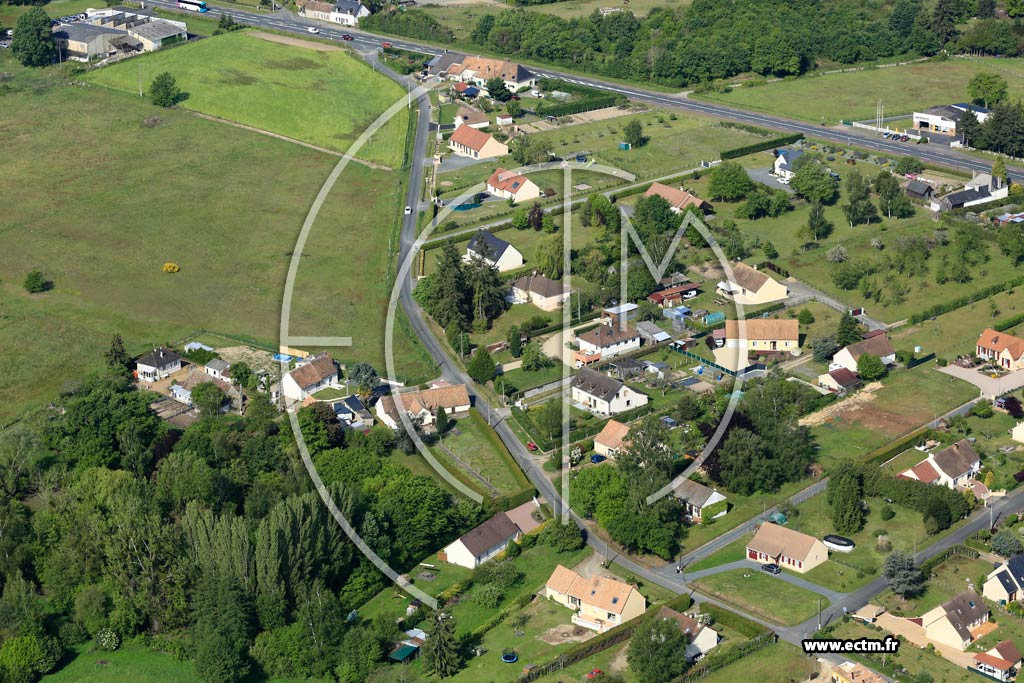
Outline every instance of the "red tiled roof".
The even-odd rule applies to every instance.
[[[678,210],[682,210],[692,205],[702,210],[708,203],[685,190],[679,188],[675,188],[655,181],[645,193],[643,197],[648,197],[656,195],[663,198],[674,208]]]
[[[1024,355],[1024,339],[990,329],[985,329],[981,334],[977,342],[977,346],[999,355],[1004,350],[1008,350],[1013,358],[1017,359]]]
[[[997,670],[1006,671],[1013,667],[1013,663],[998,657],[985,653],[979,653],[974,656],[974,660],[985,664]]]
[[[920,481],[927,483],[932,483],[940,479],[940,474],[929,461],[925,460],[914,466],[911,470]]]
[[[478,152],[492,139],[491,135],[468,125],[464,125],[457,128],[451,136],[450,140]]]
[[[487,181],[487,185],[501,191],[508,191],[514,194],[518,193],[529,181],[525,176],[512,173],[503,168],[499,167],[494,172]]]

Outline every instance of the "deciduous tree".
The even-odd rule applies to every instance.
[[[154,78],[149,91],[150,98],[153,104],[165,108],[172,107],[184,99],[184,94],[177,85],[175,77],[168,72],[163,72]]]
[[[678,655],[685,651],[688,643],[677,622],[671,619],[652,618],[642,621],[631,638],[627,656],[630,671],[636,674],[642,683],[658,683],[674,680],[685,672],[688,666],[686,658]]]
[[[978,72],[969,81],[967,87],[968,96],[975,102],[981,104],[987,108],[1005,100],[1008,93],[1008,84],[1005,78],[997,74],[989,72]]]
[[[33,7],[17,18],[13,38],[10,46],[12,53],[24,66],[35,67],[47,66],[57,61],[58,53],[58,47],[51,28],[51,19],[41,7]]]

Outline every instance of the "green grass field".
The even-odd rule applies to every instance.
[[[828,469],[839,458],[864,458],[874,450],[930,421],[977,396],[977,389],[965,382],[936,371],[933,365],[926,364],[909,371],[897,371],[884,381],[884,386],[874,394],[874,398],[851,410],[839,408],[825,423],[812,426],[811,430],[819,445],[818,460]]]
[[[738,87],[727,93],[701,95],[697,97],[735,106],[762,111],[808,121],[835,124],[841,119],[864,120],[874,118],[876,102],[882,100],[887,115],[908,114],[936,105],[967,101],[966,85],[972,76],[981,71],[998,73],[1008,80],[1010,98],[1024,97],[1024,59],[980,58],[961,57],[942,61],[935,60],[895,67],[865,69],[861,71],[804,77],[769,83],[754,87]]]
[[[200,679],[190,661],[180,661],[172,655],[153,651],[141,645],[129,642],[114,652],[93,651],[91,643],[75,647],[71,659],[56,672],[41,679],[44,683],[121,683],[128,680],[134,683],[198,683]],[[260,681],[264,683],[299,683],[298,679],[268,679],[250,676],[245,681]]]
[[[159,110],[143,100],[105,89],[61,86],[57,70],[25,71],[3,54],[0,69],[15,74],[10,83],[37,91],[35,96],[11,95],[4,98],[4,155],[0,156],[0,196],[19,198],[6,204],[0,231],[0,349],[0,420],[6,421],[26,405],[50,399],[61,388],[99,364],[114,332],[122,334],[132,353],[205,329],[249,338],[277,347],[282,289],[295,238],[315,194],[337,159],[304,147],[199,118],[180,110]],[[367,221],[350,210],[357,200],[369,215],[398,217],[401,189],[399,174],[351,164],[327,201],[308,243],[298,279],[291,326],[293,334],[352,335],[354,347],[333,351],[342,360],[368,360],[382,370],[388,234],[394,223]],[[431,370],[409,334],[396,333],[396,360],[401,374],[424,380]],[[55,284],[53,291],[31,296],[20,287],[27,271],[39,267]],[[162,273],[162,265],[170,260],[182,266],[177,275]],[[338,248],[347,243],[380,247],[360,250]],[[146,117],[159,117],[154,128],[142,125]]]
[[[791,626],[802,622],[814,616],[818,608],[818,595],[807,590],[770,576],[758,570],[747,570],[739,569],[726,571],[699,579],[693,585],[698,591],[705,592],[764,620]],[[826,598],[821,598],[822,610],[830,603]]]
[[[721,151],[756,143],[764,138],[742,130],[721,126],[719,121],[707,118],[660,111],[655,111],[588,123],[566,126],[532,135],[546,142],[551,153],[559,156],[583,150],[589,150],[596,161],[625,170],[642,178],[657,177],[698,166],[702,160],[707,161],[718,159]],[[623,138],[624,127],[631,121],[639,121],[648,140],[645,145],[626,151],[617,149]]]
[[[961,354],[970,354],[975,352],[977,339],[984,328],[994,326],[1003,320],[1018,315],[1017,306],[1021,297],[1016,290],[1009,290],[944,314],[935,320],[926,320],[917,325],[899,329],[893,336],[894,343],[900,348],[910,349],[920,344],[923,354],[933,353],[950,360]],[[993,317],[992,303],[998,313]]]
[[[136,94],[140,77],[147,86],[159,72],[170,72],[188,96],[181,107],[270,131],[338,151],[345,151],[384,110],[404,95],[401,86],[375,74],[367,65],[344,51],[326,52],[265,41],[241,31],[208,39],[183,47],[150,54],[99,70],[88,77],[95,83]],[[404,108],[372,138],[357,156],[395,168],[403,162],[407,113]]]
[[[508,451],[477,411],[471,410],[469,417],[456,420],[450,431],[444,437],[442,443],[460,460],[472,468],[502,493],[510,493],[518,491],[529,486],[529,482],[515,463]],[[473,483],[480,481],[470,474],[466,473]]]

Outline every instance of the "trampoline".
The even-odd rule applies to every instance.
[[[514,663],[518,661],[518,657],[516,651],[513,649],[505,649],[501,657],[502,661],[507,664]]]

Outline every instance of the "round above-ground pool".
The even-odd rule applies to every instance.
[[[855,548],[855,543],[853,540],[837,535],[830,534],[823,537],[823,542],[827,548],[838,552],[849,553]]]

